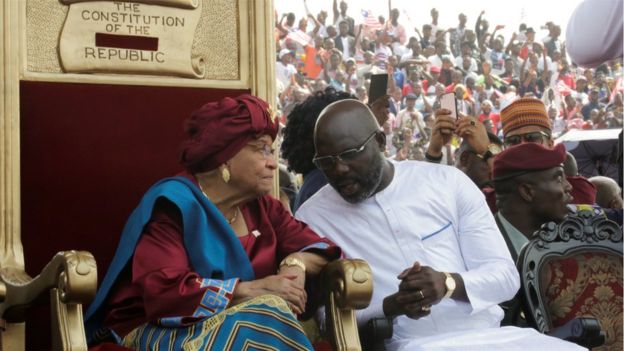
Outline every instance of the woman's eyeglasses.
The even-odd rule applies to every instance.
[[[533,132],[505,137],[504,142],[506,146],[511,146],[519,144],[523,141],[529,143],[541,143],[545,138],[546,140],[550,139],[550,135],[542,131]]]
[[[268,144],[261,142],[251,142],[247,145],[251,147],[254,149],[254,150],[262,154],[264,158],[269,158],[274,156],[275,150],[271,145],[272,144]]]
[[[264,144],[259,150],[265,158],[273,157],[275,150],[272,146],[268,144]]]
[[[368,143],[377,135],[378,131],[375,131],[366,139],[362,145],[356,148],[349,149],[335,155],[331,155],[318,157],[313,157],[313,163],[320,169],[330,169],[335,165],[337,161],[341,161],[343,163],[348,163],[356,159],[365,148]]]

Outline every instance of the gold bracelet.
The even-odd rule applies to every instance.
[[[303,261],[297,258],[290,256],[289,256],[280,262],[279,267],[280,268],[283,266],[291,267],[296,266],[302,269],[305,274],[306,270],[306,267]]]

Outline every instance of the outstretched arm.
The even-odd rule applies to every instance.
[[[482,16],[484,15],[485,11],[486,10],[482,10],[478,17],[476,21],[475,28],[475,33],[477,37],[478,42],[479,41],[482,35],[481,28],[481,24]]]
[[[488,44],[490,48],[493,48],[493,44],[495,37],[496,39],[496,34],[498,30],[503,28],[505,26],[499,25],[497,25],[494,30],[489,39],[489,44]]]
[[[312,14],[308,14],[308,17],[314,22],[315,26],[312,32],[313,36],[315,36],[318,32],[320,28],[321,24]]]
[[[504,52],[509,55],[511,52],[514,40],[517,38],[517,33],[515,32],[514,31],[506,47]]]
[[[281,18],[278,22],[276,27],[280,32],[280,40],[288,34],[288,32],[283,26],[283,21],[287,16],[287,14],[283,14]]]

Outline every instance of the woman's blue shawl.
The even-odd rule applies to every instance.
[[[248,257],[237,237],[215,205],[206,198],[199,188],[186,178],[178,176],[164,179],[152,186],[143,197],[137,208],[132,213],[125,226],[117,249],[111,264],[93,302],[86,313],[85,324],[88,339],[97,330],[102,328],[103,314],[103,308],[111,291],[125,266],[130,263],[137,244],[145,226],[150,219],[157,199],[164,198],[175,204],[179,209],[182,215],[184,244],[191,264],[195,271],[204,278],[227,279],[238,277],[243,281],[253,280],[255,276]]]

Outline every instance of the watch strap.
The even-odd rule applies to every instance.
[[[494,156],[492,152],[490,150],[486,150],[482,155],[478,155],[483,161],[487,162],[490,158]]]

